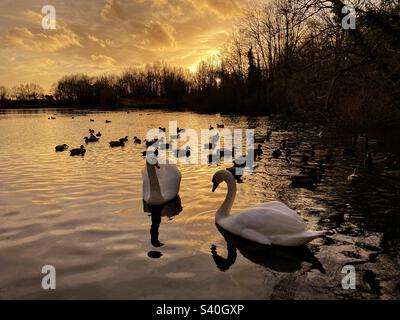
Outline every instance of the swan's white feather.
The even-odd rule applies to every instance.
[[[267,245],[272,244],[286,246],[296,246],[304,244],[323,234],[323,232],[319,232],[307,231],[305,221],[293,210],[282,203],[275,201],[268,203],[260,204],[253,208],[248,209],[237,214],[220,219],[217,223],[222,227],[232,233],[252,241]]]
[[[172,200],[178,197],[180,187],[181,179],[181,174],[179,170],[176,165],[172,164],[164,164],[159,167],[155,169],[160,187],[161,193],[164,203]],[[142,171],[143,181],[143,197],[144,201],[149,203],[151,195],[150,184],[149,176],[146,168]],[[161,203],[153,203],[156,204],[163,204]]]

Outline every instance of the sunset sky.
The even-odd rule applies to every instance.
[[[85,1],[73,0],[1,0],[0,5],[0,85],[11,86],[21,83],[32,82],[40,83],[47,91],[54,82],[63,75],[73,73],[85,73],[92,75],[107,73],[119,73],[128,67],[141,66],[145,64],[160,61],[193,69],[197,63],[208,56],[215,55],[230,35],[233,26],[247,2],[242,0],[89,0]],[[51,4],[56,8],[57,30],[43,30],[42,25],[42,5]]]

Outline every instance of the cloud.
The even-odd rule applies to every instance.
[[[43,17],[40,13],[30,10],[26,10],[22,13],[26,20],[34,23],[41,24]]]
[[[74,73],[85,73],[92,75],[107,72],[117,73],[132,66],[141,66],[158,60],[175,66],[189,67],[208,56],[216,54],[228,38],[236,18],[240,17],[242,8],[252,0],[96,0],[89,2],[80,2],[78,11],[74,1],[54,0],[54,4],[57,10],[57,30],[43,30],[41,24],[42,19],[41,6],[37,1],[21,0],[14,1],[15,5],[9,6],[7,1],[0,1],[0,61],[8,61],[0,67],[0,82],[9,85],[23,81],[39,81],[47,86],[65,74]]]
[[[111,46],[113,44],[111,40],[108,39],[104,40],[100,39],[97,37],[93,35],[89,34],[87,34],[87,38],[92,42],[99,45],[100,47],[105,48],[108,46]]]
[[[72,31],[65,25],[59,27],[54,31],[34,33],[25,27],[16,27],[8,31],[5,36],[6,41],[11,45],[18,48],[30,51],[56,52],[62,49],[73,47],[82,47],[79,36]]]
[[[119,2],[120,1],[114,0],[107,0],[106,3],[102,9],[100,14],[102,19],[105,21],[112,21],[116,19],[124,19],[125,16],[124,11]]]
[[[55,63],[55,61],[51,59],[47,58],[40,58],[36,60],[35,59],[35,64],[46,67],[47,66],[53,66]]]
[[[98,55],[91,55],[91,59],[97,64],[102,67],[107,67],[114,66],[114,65],[116,61],[111,57],[100,54]]]
[[[145,38],[142,43],[154,49],[164,49],[169,48],[175,46],[176,42],[173,35],[174,33],[174,28],[167,24],[162,24],[158,22],[151,22],[147,27],[145,34]]]
[[[237,15],[241,13],[242,8],[238,1],[236,0],[201,0],[200,3],[208,8],[212,11],[223,17],[229,17],[235,15]]]

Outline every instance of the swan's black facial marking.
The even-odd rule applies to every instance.
[[[218,188],[219,184],[216,178],[214,177],[212,180],[213,185],[212,192],[216,192],[214,191]]]

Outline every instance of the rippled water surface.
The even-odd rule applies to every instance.
[[[355,156],[343,157],[341,150],[349,145],[349,134],[327,130],[323,139],[317,135],[322,129],[304,125],[286,124],[266,118],[228,117],[159,111],[77,112],[58,112],[54,111],[0,113],[0,298],[135,299],[310,299],[375,298],[396,299],[400,296],[399,260],[400,212],[400,175],[394,170],[377,170],[367,175],[366,183],[355,186],[348,185],[346,179],[353,169],[363,163],[364,151],[359,149]],[[215,225],[214,216],[226,193],[226,186],[221,186],[215,194],[211,192],[213,174],[226,165],[179,165],[183,177],[180,194],[181,202],[173,204],[152,216],[144,210],[141,191],[142,185],[141,172],[145,164],[141,154],[144,146],[136,146],[130,141],[125,148],[110,149],[108,142],[126,136],[143,138],[150,128],[167,127],[169,120],[178,121],[178,126],[198,130],[223,122],[226,128],[244,129],[255,128],[257,136],[265,134],[268,127],[274,128],[271,142],[263,144],[264,155],[255,163],[255,173],[246,176],[239,185],[234,212],[254,204],[277,199],[297,210],[312,230],[328,230],[328,237],[313,241],[307,248],[288,250],[260,248],[220,232]],[[313,143],[319,146],[310,164],[326,158],[325,173],[315,191],[289,188],[289,176],[299,172],[296,157]],[[69,152],[55,153],[54,146],[65,143],[73,147],[80,147],[89,128],[102,132],[101,142],[88,145],[85,157],[70,157]],[[273,160],[270,155],[284,137],[302,143],[293,152],[293,163],[289,164],[283,159]],[[55,265],[57,272],[57,289],[52,291],[41,290],[41,270],[44,265]],[[357,272],[357,290],[344,290],[341,285],[343,265],[354,265]],[[398,152],[396,133],[383,134],[377,138],[385,139],[387,152]],[[158,233],[162,247],[153,246]],[[216,245],[216,252],[211,253],[211,245]]]

